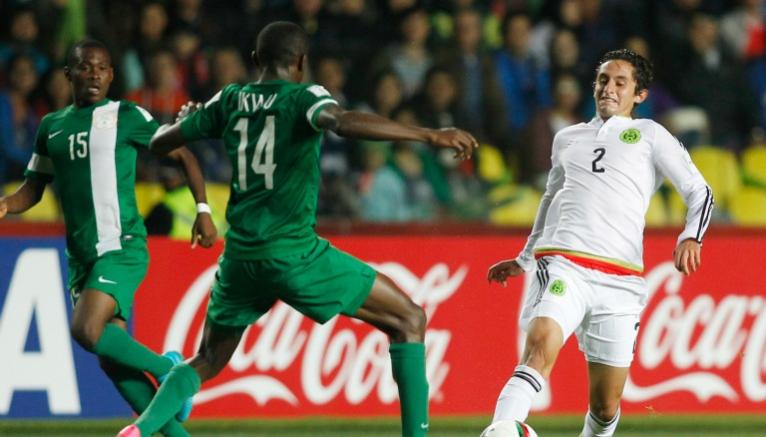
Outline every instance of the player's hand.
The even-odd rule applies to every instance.
[[[431,145],[444,148],[451,148],[456,151],[455,158],[462,160],[469,159],[475,149],[479,147],[477,140],[468,132],[455,128],[443,128],[445,129],[433,130],[434,134],[430,141]]]
[[[0,197],[0,219],[1,219],[6,216],[8,209],[7,201],[5,197]]]
[[[494,281],[500,283],[503,287],[507,287],[507,278],[518,276],[524,273],[524,271],[518,262],[514,259],[510,260],[506,260],[498,262],[489,268],[487,276],[487,280],[490,282]]]
[[[695,239],[686,239],[679,244],[674,251],[673,255],[676,269],[688,276],[695,272],[699,267],[701,263],[701,245]]]
[[[189,101],[182,106],[178,113],[176,118],[176,122],[179,122],[185,118],[192,113],[202,108],[204,104],[197,102]]]
[[[214,244],[217,237],[217,230],[210,214],[205,212],[206,213],[198,213],[192,228],[191,248],[195,248],[198,244],[204,248],[210,248]]]

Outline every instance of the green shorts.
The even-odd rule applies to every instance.
[[[360,260],[331,246],[327,240],[318,239],[312,248],[304,253],[274,259],[252,260],[234,260],[221,255],[207,310],[207,318],[218,325],[243,329],[257,320],[272,307],[277,300],[281,300],[316,322],[323,323],[340,313],[353,316],[370,293],[376,274],[375,270]]]
[[[122,250],[108,252],[89,263],[84,263],[74,258],[68,258],[68,287],[74,307],[82,291],[88,289],[94,289],[105,293],[113,297],[117,304],[115,315],[125,320],[129,319],[131,312],[135,291],[145,277],[149,261],[149,256],[145,239],[133,237],[128,239],[122,239]]]

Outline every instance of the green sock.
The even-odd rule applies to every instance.
[[[401,412],[402,432],[402,437],[418,437],[427,435],[429,425],[428,416],[428,383],[426,379],[425,364],[425,347],[423,343],[393,343],[389,350],[391,355],[393,376],[398,386]]]
[[[156,378],[167,374],[170,370],[172,366],[171,360],[167,358],[157,354],[131,337],[126,331],[112,324],[107,324],[93,350],[98,356],[107,358],[121,365],[134,369],[148,372]]]
[[[137,414],[141,414],[147,407],[150,403],[156,391],[153,384],[143,372],[119,365],[115,365],[107,374],[119,392]],[[164,424],[160,430],[162,434],[168,437],[187,437],[190,435],[174,417]]]
[[[143,436],[149,436],[174,417],[185,401],[199,390],[201,382],[197,373],[189,364],[182,363],[174,366],[167,378],[160,387],[147,409],[142,413],[135,423]]]

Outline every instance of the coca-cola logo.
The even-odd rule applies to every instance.
[[[766,384],[763,379],[766,368],[766,308],[763,297],[758,295],[742,295],[730,293],[718,302],[710,295],[701,290],[685,301],[680,292],[684,277],[675,268],[672,261],[659,264],[646,275],[649,301],[658,300],[650,313],[644,315],[634,365],[647,370],[653,370],[669,362],[680,374],[649,385],[639,386],[629,376],[624,392],[624,399],[633,402],[641,402],[679,391],[691,392],[701,403],[718,396],[732,402],[738,402],[740,398],[733,381],[728,381],[716,373],[729,368],[740,359],[739,384],[743,395],[751,401],[757,402],[766,399]],[[648,376],[654,372],[641,372]]]
[[[380,403],[389,404],[397,399],[397,387],[391,375],[391,365],[388,351],[389,341],[385,334],[356,321],[343,327],[338,324],[338,317],[322,325],[308,322],[303,315],[280,302],[245,332],[228,365],[228,369],[236,376],[221,382],[213,378],[194,398],[196,405],[234,394],[247,394],[259,407],[276,399],[297,407],[303,398],[312,404],[321,405],[341,397],[351,405],[357,405],[374,395]],[[374,265],[377,270],[393,279],[416,303],[422,306],[431,321],[441,304],[449,299],[461,287],[469,268],[463,265],[451,273],[446,264],[436,262],[421,278],[399,263],[388,262]],[[200,342],[203,331],[199,315],[206,310],[204,306],[217,266],[211,266],[197,277],[185,293],[174,312],[164,341],[164,350],[194,351]],[[448,329],[438,329],[428,326],[426,334],[426,370],[432,399],[438,400],[442,397],[441,388],[450,370],[450,366],[445,359],[452,335]],[[299,387],[295,388],[296,380],[282,380],[279,374],[299,366]]]

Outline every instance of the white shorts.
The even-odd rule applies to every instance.
[[[647,290],[644,279],[639,276],[625,276],[609,274],[579,266],[560,256],[548,256],[538,260],[536,275],[528,289],[520,320],[520,328],[526,331],[531,320],[537,317],[549,317],[556,321],[563,331],[564,343],[574,331],[578,340],[580,350],[585,354],[587,361],[618,367],[629,367],[633,358],[641,313],[646,303]]]

